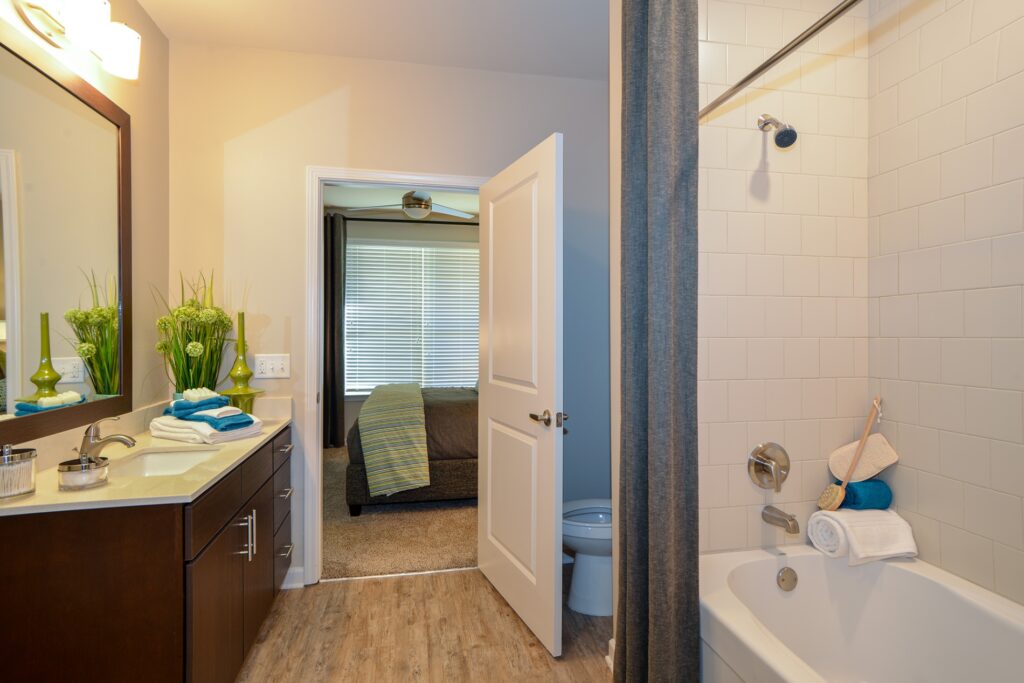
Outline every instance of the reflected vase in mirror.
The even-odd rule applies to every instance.
[[[50,329],[48,312],[40,313],[40,360],[39,367],[29,380],[37,387],[36,393],[17,399],[22,403],[35,404],[42,398],[50,398],[59,395],[55,387],[62,377],[53,367],[50,354]]]

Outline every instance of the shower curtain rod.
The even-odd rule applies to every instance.
[[[703,118],[729,100],[755,80],[791,54],[822,30],[838,19],[861,0],[843,0],[842,2],[760,65],[738,82],[700,110],[698,118]]]

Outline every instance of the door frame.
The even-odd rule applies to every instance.
[[[7,414],[13,415],[16,398],[22,395],[21,386],[22,379],[20,310],[21,306],[20,277],[20,220],[17,174],[17,159],[15,150],[0,149],[0,205],[4,256],[3,260],[6,302],[6,340]]]
[[[322,414],[320,398],[323,388],[324,353],[322,340],[323,336],[323,184],[328,183],[356,183],[374,186],[416,186],[432,190],[449,190],[478,191],[488,177],[317,166],[306,166],[307,223],[306,230],[306,327],[307,332],[306,347],[304,413],[298,417],[302,432],[300,436],[304,455],[303,494],[303,583],[309,585],[319,583],[322,572]]]

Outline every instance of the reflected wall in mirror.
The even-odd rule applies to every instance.
[[[0,102],[4,102],[0,125],[0,268],[0,349],[0,412],[5,418],[60,410],[60,405],[101,400],[119,392],[120,318],[118,282],[120,274],[119,225],[119,127],[19,57],[0,47]],[[40,323],[42,313],[48,313],[51,366],[63,376],[52,390],[41,392],[31,380],[45,359],[45,332]]]

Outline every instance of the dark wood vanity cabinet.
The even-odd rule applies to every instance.
[[[0,517],[0,581],[4,621],[22,635],[0,639],[0,680],[62,681],[69,680],[136,681],[234,681],[291,564],[290,429],[284,429],[190,504],[132,506],[63,511]],[[98,647],[77,652],[75,643],[98,642]]]
[[[220,529],[186,566],[186,645],[187,679],[196,683],[233,681],[252,646],[290,564],[290,552],[276,544],[280,530],[276,523],[281,506],[277,501],[287,501],[290,508],[290,492],[277,488],[290,481],[290,430],[286,429],[242,463],[235,471],[212,488],[185,511],[186,537],[200,538],[211,528]],[[290,513],[285,509],[283,520],[289,523],[288,536],[290,540]],[[211,515],[217,516],[219,523],[209,521]]]
[[[247,531],[240,520],[224,529],[191,563],[186,564],[186,584],[188,588],[188,605],[186,616],[188,634],[186,660],[189,664],[189,679],[197,681],[232,681],[240,668],[243,660],[243,635],[244,571],[247,560]]]

